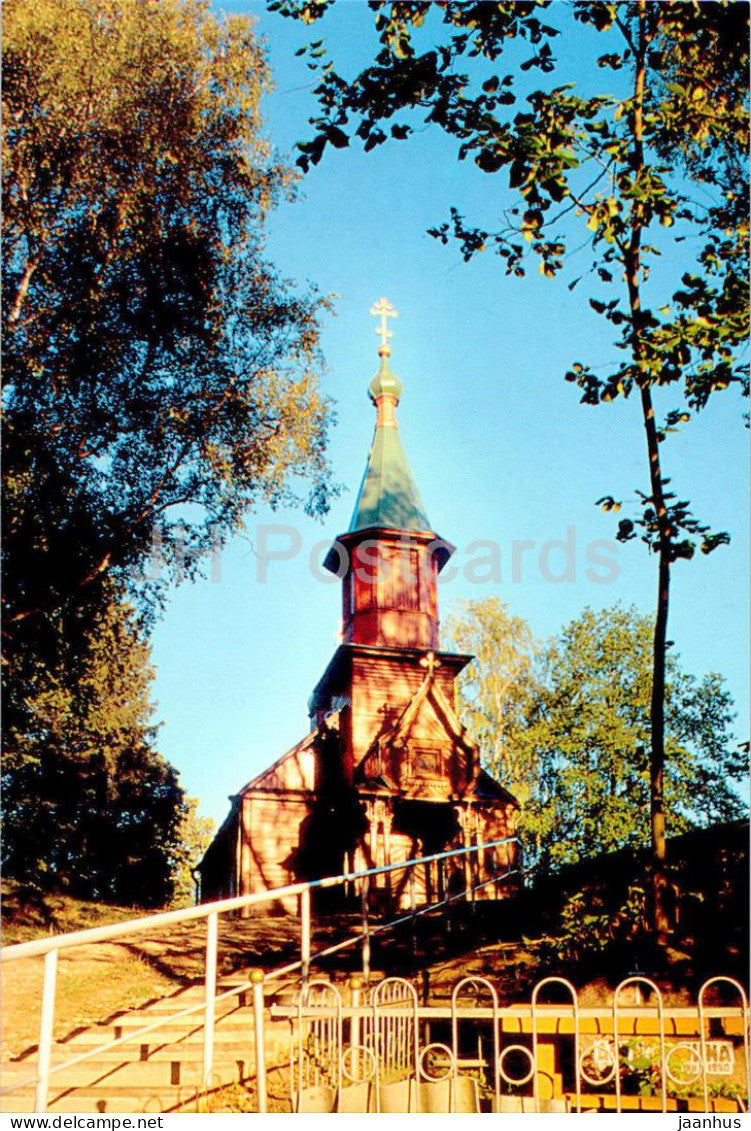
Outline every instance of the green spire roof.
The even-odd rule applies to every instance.
[[[383,423],[379,412],[379,419],[349,528],[349,533],[374,527],[410,531],[431,531],[431,527],[412,472],[402,446],[396,423]],[[400,397],[402,389],[401,383],[390,370],[386,356],[382,358],[380,370],[370,385],[370,397],[375,401],[382,396]]]

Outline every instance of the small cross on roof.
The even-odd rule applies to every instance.
[[[373,306],[370,311],[371,315],[380,318],[380,325],[375,328],[375,332],[380,335],[381,339],[379,351],[379,356],[387,356],[391,353],[388,339],[392,337],[392,333],[388,328],[387,319],[397,317],[398,313],[390,302],[385,297],[381,297]]]
[[[436,669],[441,666],[440,660],[436,657],[434,652],[430,651],[423,657],[419,661],[420,666],[427,669],[427,676],[430,680],[434,678]]]

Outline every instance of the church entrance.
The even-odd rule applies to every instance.
[[[399,798],[394,803],[393,832],[408,838],[411,843],[410,855],[414,857],[434,855],[461,844],[461,831],[454,808],[450,803],[444,802]],[[456,890],[457,881],[463,889],[464,877],[461,863],[448,860],[443,867],[441,861],[435,861],[425,866],[425,873],[418,885],[417,902],[433,902]]]

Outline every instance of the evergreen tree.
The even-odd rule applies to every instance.
[[[66,619],[59,622],[55,653],[41,658],[35,649],[5,662],[17,665],[9,684],[25,691],[6,700],[3,772],[4,833],[2,850],[5,874],[35,888],[61,888],[79,897],[144,906],[161,906],[173,896],[173,858],[181,849],[181,832],[186,812],[186,798],[174,769],[156,752],[150,690],[154,675],[147,645],[134,611],[111,592],[106,607],[87,617],[85,638],[77,638]]]

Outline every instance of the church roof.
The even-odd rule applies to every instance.
[[[394,423],[383,422],[380,414],[364,474],[349,527],[349,533],[374,528],[421,532],[432,530],[412,471],[402,445],[398,429]],[[401,384],[391,371],[386,357],[382,357],[380,369],[370,386],[371,397],[376,400],[382,396],[394,396],[397,400],[401,393]]]

